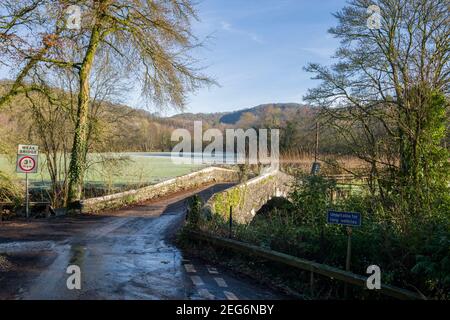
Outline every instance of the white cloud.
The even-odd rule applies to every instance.
[[[261,44],[265,43],[261,36],[258,35],[258,34],[235,28],[229,23],[225,21],[221,21],[221,29],[227,32],[238,34],[243,36],[248,37],[253,41],[257,43]]]
[[[232,31],[231,24],[227,22],[223,21],[222,20],[221,25],[223,30],[228,31]]]

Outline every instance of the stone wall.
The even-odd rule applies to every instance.
[[[216,167],[211,167],[183,176],[175,178],[153,185],[138,189],[96,198],[92,198],[81,201],[81,213],[95,213],[107,209],[119,208],[127,205],[134,204],[171,194],[178,192],[197,188],[201,186],[216,183],[238,182],[238,173],[233,170]]]
[[[292,176],[286,174],[280,171],[272,171],[272,172],[262,175],[216,194],[206,203],[203,209],[203,213],[207,215],[212,214],[219,214],[228,219],[229,215],[230,205],[233,209],[233,220],[239,223],[249,223],[253,218],[258,210],[273,197],[286,197],[294,180]]]

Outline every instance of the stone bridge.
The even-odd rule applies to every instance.
[[[230,207],[233,207],[233,217],[236,222],[241,223],[247,223],[251,221],[255,215],[257,211],[273,197],[286,196],[290,189],[290,185],[293,181],[293,177],[279,171],[271,171],[239,184],[213,195],[206,203],[203,208],[203,212],[211,214],[216,213],[222,215],[228,219]],[[239,177],[238,171],[234,170],[216,167],[211,167],[183,176],[172,179],[153,185],[138,189],[100,197],[83,200],[81,202],[81,213],[94,213],[109,209],[113,209],[135,204],[180,192],[195,189],[207,185],[221,183],[238,183]]]
[[[286,197],[294,180],[292,176],[286,174],[280,171],[273,171],[268,173],[258,176],[246,182],[237,185],[216,194],[209,199],[203,208],[203,214],[218,214],[228,219],[231,206],[233,213],[233,220],[239,223],[249,223],[256,214],[257,211],[273,197]]]
[[[94,213],[109,209],[113,209],[135,204],[165,196],[179,192],[195,189],[199,187],[216,183],[235,183],[239,180],[238,171],[217,167],[209,167],[202,170],[185,175],[142,188],[95,198],[86,199],[81,201],[81,213]]]

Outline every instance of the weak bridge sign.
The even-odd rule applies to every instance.
[[[21,173],[37,173],[38,167],[38,146],[34,145],[23,145],[18,145],[17,159],[16,168],[16,172]]]

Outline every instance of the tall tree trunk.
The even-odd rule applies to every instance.
[[[70,207],[75,202],[79,201],[82,195],[83,179],[86,167],[86,159],[85,157],[87,145],[87,138],[88,120],[90,96],[90,84],[89,80],[95,56],[100,40],[100,23],[97,23],[93,28],[89,45],[81,67],[79,73],[79,87],[77,117],[75,129],[74,138],[69,169],[68,204]]]

